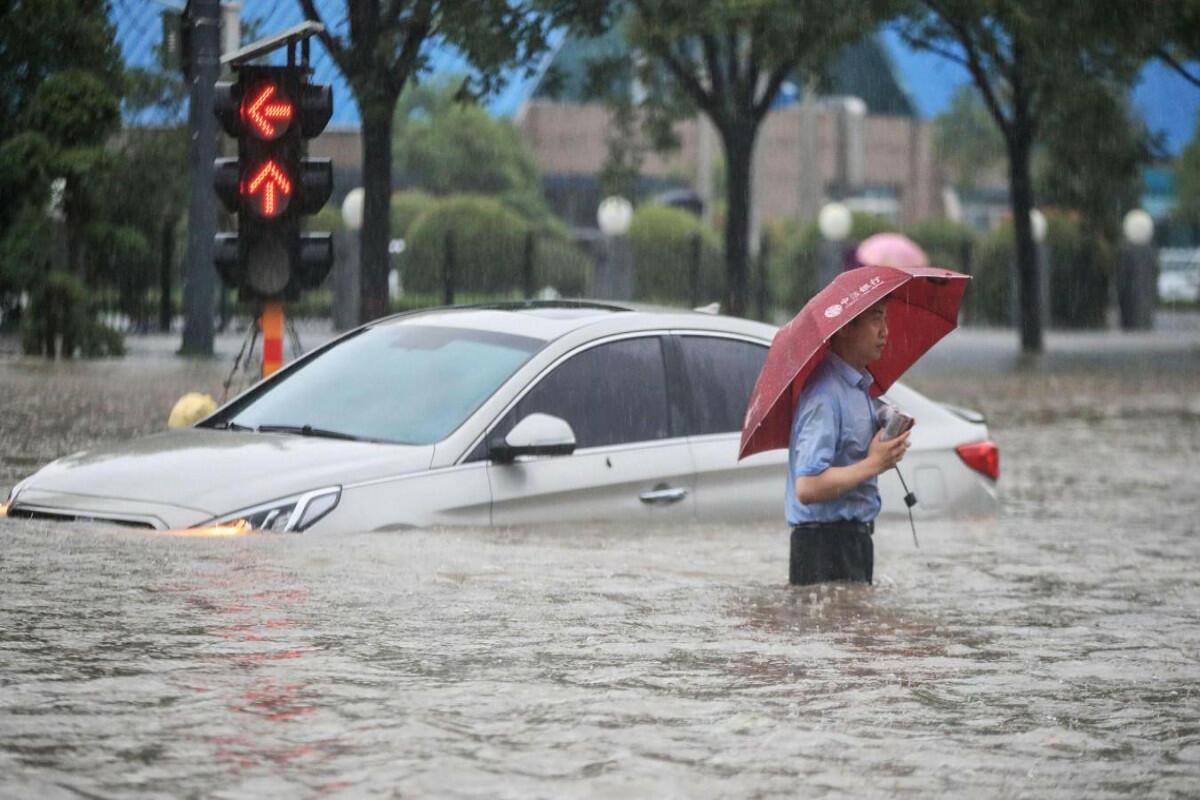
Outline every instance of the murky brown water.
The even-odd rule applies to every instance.
[[[1002,516],[991,522],[923,524],[917,550],[903,521],[876,533],[878,585],[868,588],[788,589],[785,530],[697,525],[655,529],[446,530],[330,539],[256,536],[222,540],[0,521],[0,796],[439,796],[460,797],[727,796],[1194,797],[1200,775],[1200,347],[1149,341],[1125,354],[1064,344],[1035,368],[1015,371],[1007,362],[1014,339],[962,331],[913,372],[909,383],[933,396],[986,410],[1002,452]],[[189,388],[219,392],[233,354],[225,361],[184,364],[151,355],[111,364],[51,365],[0,358],[0,492],[41,463],[78,446],[161,428],[173,400]]]

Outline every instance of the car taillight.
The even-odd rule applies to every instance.
[[[999,476],[999,451],[997,445],[991,440],[960,445],[956,449],[957,453],[967,466],[988,477],[995,481]]]

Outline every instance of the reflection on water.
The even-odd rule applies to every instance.
[[[181,537],[115,528],[0,522],[0,796],[455,797],[729,796],[1156,797],[1193,795],[1200,784],[1200,469],[1200,388],[1194,371],[1163,380],[1125,382],[1112,376],[1001,375],[969,382],[932,375],[920,389],[988,412],[1002,452],[1002,515],[997,521],[921,524],[918,550],[903,519],[877,531],[875,587],[786,587],[787,532],[780,527],[737,528],[710,526],[425,531],[328,539],[300,536]],[[8,478],[22,471],[5,457]]]

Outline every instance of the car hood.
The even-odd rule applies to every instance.
[[[429,469],[433,456],[434,446],[411,446],[341,440],[298,435],[187,428],[167,432],[77,453],[54,461],[22,483],[13,507],[109,519],[149,520],[158,527],[183,527],[299,492]]]

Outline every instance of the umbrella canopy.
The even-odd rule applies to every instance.
[[[862,241],[854,251],[855,266],[929,267],[930,263],[926,254],[916,242],[901,234],[889,232],[874,234]]]
[[[813,297],[795,317],[777,332],[750,398],[742,432],[739,460],[759,451],[788,447],[794,408],[807,379],[826,352],[830,336],[883,298],[887,299],[888,339],[881,357],[868,368],[875,379],[871,386],[872,397],[883,393],[911,365],[957,325],[958,311],[969,276],[952,271],[933,267],[862,266],[842,273]]]

